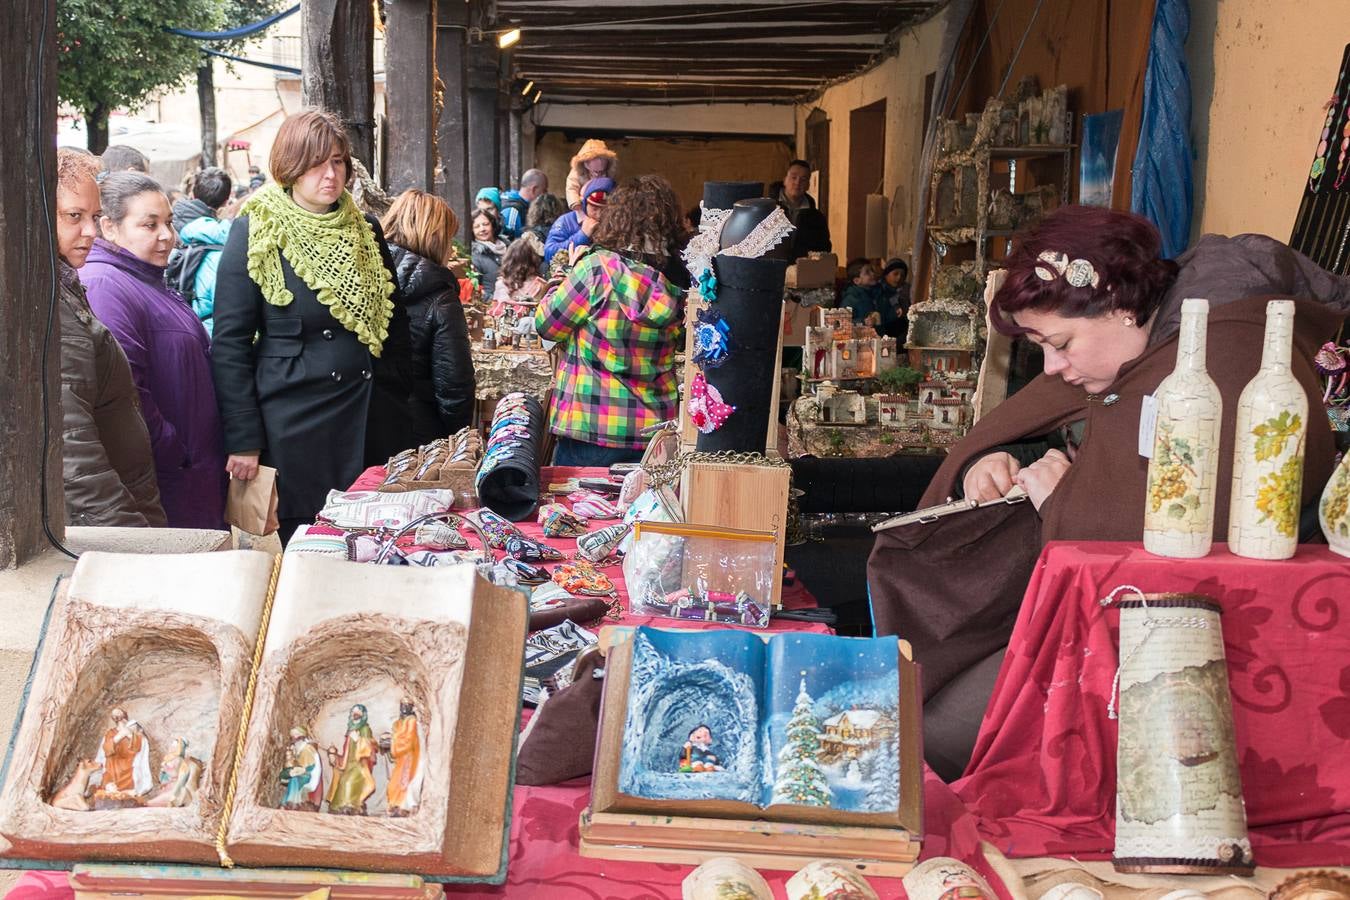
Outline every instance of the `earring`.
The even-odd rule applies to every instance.
[[[1127,327],[1134,326],[1135,322],[1134,318],[1128,315],[1122,317],[1122,324]]]

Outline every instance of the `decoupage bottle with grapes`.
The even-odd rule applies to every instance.
[[[1299,518],[1309,403],[1306,392],[1290,370],[1295,304],[1290,300],[1273,300],[1267,304],[1265,336],[1261,368],[1244,389],[1238,403],[1228,537],[1230,551],[1241,556],[1260,559],[1284,559],[1292,557],[1297,549]]]
[[[1152,453],[1148,469],[1144,530],[1144,549],[1159,555],[1180,558],[1204,557],[1211,548],[1214,517],[1222,409],[1221,393],[1205,369],[1208,300],[1188,297],[1183,302],[1176,366],[1154,393],[1157,411]]]

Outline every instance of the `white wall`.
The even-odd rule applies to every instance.
[[[924,84],[926,76],[936,69],[942,36],[948,13],[944,12],[901,34],[898,53],[868,72],[826,90],[818,100],[796,106],[797,151],[805,152],[806,118],[817,106],[825,111],[830,121],[828,217],[833,243],[841,253],[847,237],[849,152],[850,148],[849,120],[852,110],[886,99],[886,139],[883,193],[892,200],[900,192],[899,215],[890,218],[886,256],[908,256],[912,248],[921,172]]]

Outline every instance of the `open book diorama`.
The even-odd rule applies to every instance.
[[[271,555],[245,551],[167,556],[85,553],[71,577],[58,583],[4,769],[0,808],[0,866],[120,861],[319,867],[416,873],[433,880],[503,881],[521,684],[520,650],[526,631],[527,607],[523,593],[484,582],[470,566],[428,568],[371,566],[305,555],[287,556],[278,578]]]
[[[629,846],[674,851],[661,861],[696,858],[703,850],[744,850],[750,857],[835,855],[897,863],[916,859],[921,828],[922,775],[918,670],[896,638],[861,639],[812,634],[779,634],[770,638],[735,630],[692,632],[641,627],[609,650],[590,807],[582,821],[583,854],[623,856]]]

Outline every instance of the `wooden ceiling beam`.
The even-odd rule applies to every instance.
[[[562,26],[562,30],[580,30],[615,23],[613,27],[629,27],[636,23],[655,31],[671,28],[714,27],[727,24],[748,24],[779,25],[797,23],[840,23],[881,28],[897,27],[921,14],[923,9],[888,6],[856,5],[842,1],[819,9],[811,8],[785,9],[709,7],[692,4],[671,15],[679,18],[659,18],[646,8],[636,9],[630,12],[591,8],[570,10],[543,9],[526,12],[498,11],[497,27],[509,24],[523,29]]]

